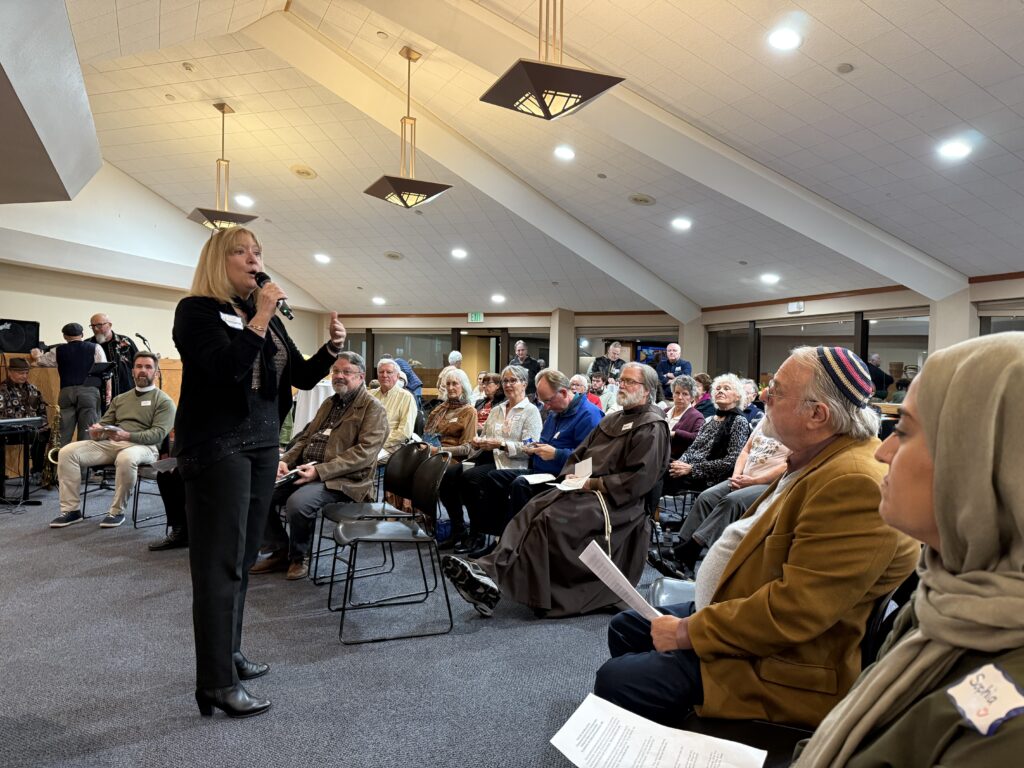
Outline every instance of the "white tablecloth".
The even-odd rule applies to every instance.
[[[293,437],[299,433],[312,419],[321,404],[335,393],[329,379],[320,382],[311,390],[299,390],[296,396],[296,400],[293,433]]]

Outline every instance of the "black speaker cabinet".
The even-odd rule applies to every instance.
[[[39,322],[4,319],[0,319],[0,352],[9,353],[28,353],[33,348],[37,347],[39,343]]]

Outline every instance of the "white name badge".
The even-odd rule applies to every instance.
[[[141,407],[142,406],[149,406],[153,403],[152,402],[151,400],[144,400],[140,402]]]
[[[455,423],[458,421],[458,417],[453,417],[449,418],[449,423]]]
[[[946,692],[956,708],[965,720],[983,735],[990,735],[1006,720],[1024,713],[1024,697],[1020,688],[997,665],[989,663],[970,673],[959,682],[948,688]]]
[[[621,430],[624,431],[631,429],[633,425],[633,422],[629,422],[622,425]]]
[[[558,432],[557,432],[553,435],[553,439],[559,439],[560,435],[560,431]]]
[[[330,428],[323,428],[325,429],[321,430],[321,434],[324,436],[330,436],[332,429]]]
[[[223,322],[227,325],[232,328],[241,330],[243,327],[242,319],[238,316],[234,314],[230,314],[221,312],[220,316]]]

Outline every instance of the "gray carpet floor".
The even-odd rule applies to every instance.
[[[605,636],[609,615],[553,620],[538,619],[526,608],[505,601],[485,620],[451,590],[455,627],[449,635],[345,647],[338,640],[338,614],[325,610],[327,590],[308,581],[286,582],[282,573],[252,577],[248,596],[243,649],[251,659],[272,663],[271,673],[248,684],[250,691],[273,700],[271,712],[253,719],[201,718],[194,702],[194,661],[187,551],[149,552],[145,545],[163,535],[163,527],[100,529],[106,498],[89,499],[91,518],[64,529],[50,529],[47,522],[58,513],[56,491],[34,493],[43,506],[0,510],[0,766],[320,766],[566,766],[570,764],[547,742],[591,689],[595,670],[607,656]],[[426,604],[350,613],[345,632],[388,632],[447,623],[442,595],[437,591]],[[399,554],[394,583],[410,585],[419,572],[412,551]],[[143,497],[141,510],[161,510],[159,498]],[[372,579],[359,581],[360,596],[372,596]]]

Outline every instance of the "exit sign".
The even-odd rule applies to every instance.
[[[472,323],[484,323],[484,312],[468,312],[467,315],[467,322]]]

